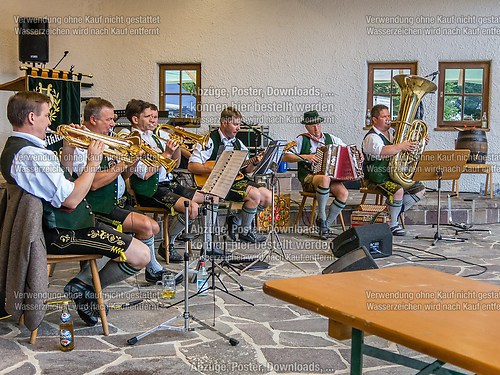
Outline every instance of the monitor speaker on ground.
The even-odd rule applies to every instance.
[[[354,271],[360,270],[373,269],[379,268],[368,251],[364,246],[361,247],[347,253],[338,259],[327,267],[322,271],[323,274]]]
[[[47,63],[49,60],[49,26],[48,21],[42,18],[38,19],[24,18],[19,19],[18,39],[19,55],[19,62],[34,62]]]
[[[386,223],[379,223],[360,226],[356,226],[342,233],[331,242],[331,250],[336,257],[340,258],[351,251],[360,247],[363,246],[367,249],[373,258],[377,258],[386,257],[392,255],[392,249],[393,241],[392,234],[389,227]]]

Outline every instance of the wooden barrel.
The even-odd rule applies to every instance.
[[[485,131],[481,130],[464,130],[459,132],[458,137],[455,144],[455,149],[468,149],[471,151],[467,163],[478,164],[485,164],[487,156],[488,148],[487,140]]]

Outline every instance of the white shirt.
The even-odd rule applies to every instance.
[[[86,149],[76,148],[74,153],[73,170],[78,176],[82,174],[87,163],[87,155],[88,153]],[[118,199],[122,197],[125,191],[125,182],[122,176],[120,174],[118,177],[117,195],[116,198]],[[105,157],[107,156],[102,156]]]
[[[209,141],[205,150],[204,151],[202,145],[198,144],[197,143],[195,147],[189,160],[190,163],[198,163],[203,164],[209,160],[212,154],[214,145],[213,140],[209,137]],[[229,139],[223,135],[219,128],[218,130],[219,134],[223,145],[225,150],[234,150],[234,142],[239,142],[239,140],[236,138]],[[241,142],[240,142],[241,146],[241,150],[248,151],[248,148]]]
[[[136,128],[132,129],[138,132],[144,142],[152,148],[159,153],[163,152],[160,148],[157,143],[153,137],[153,132],[149,130],[145,132]],[[140,179],[145,180],[146,173],[148,172],[148,166],[141,161],[139,161],[136,166],[134,174],[138,176]],[[173,177],[172,173],[168,173],[164,167],[160,167],[158,171],[159,175],[159,182],[171,181]],[[167,139],[171,138],[167,132],[162,132],[161,136]],[[166,142],[160,139],[159,140],[162,145],[163,149],[165,149]]]
[[[41,147],[26,146],[16,153],[11,166],[10,172],[17,185],[27,192],[50,203],[54,208],[59,208],[66,199],[73,191],[74,187],[74,183],[66,179],[58,158],[53,151],[45,149],[45,142],[36,136],[21,132],[13,132],[13,136],[25,139]]]
[[[381,134],[384,138],[385,137],[379,129],[372,127],[375,133],[371,133],[366,136],[363,141],[362,145],[362,149],[364,153],[378,159],[381,159],[380,155],[382,151],[382,149],[385,145],[381,138]],[[394,136],[395,130],[391,127],[389,130],[389,138],[388,140],[392,143]]]
[[[325,134],[323,133],[322,132],[322,137],[318,139],[319,141],[318,143],[316,140],[310,139],[310,143],[311,145],[310,150],[310,154],[315,154],[318,147],[324,146],[326,142]],[[297,145],[295,148],[291,149],[298,154],[299,154],[302,149],[302,145],[304,136],[300,135],[296,137],[296,141]],[[333,145],[335,145],[346,146],[346,145],[341,139],[330,134],[332,141]]]

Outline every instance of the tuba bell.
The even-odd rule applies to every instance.
[[[413,152],[407,151],[402,151],[392,157],[389,164],[389,172],[391,179],[404,187],[410,187],[413,183],[412,178],[415,172],[421,156],[425,148],[425,139],[428,133],[428,127],[424,121],[415,119],[416,113],[420,102],[424,96],[428,93],[436,91],[437,87],[433,82],[419,76],[413,75],[397,75],[392,78],[398,85],[400,89],[400,106],[397,118],[395,122],[396,128],[393,144],[401,143],[405,141],[418,142],[418,150]]]
[[[179,146],[183,146],[185,148],[189,151],[193,150],[195,144],[200,144],[204,150],[207,146],[210,138],[210,134],[208,133],[205,135],[200,135],[181,129],[169,124],[161,124],[156,127],[155,131],[155,135],[160,139],[165,141],[169,140],[167,138],[161,137],[160,132],[165,130],[169,135],[169,139],[175,141]],[[185,144],[191,144],[190,147]]]

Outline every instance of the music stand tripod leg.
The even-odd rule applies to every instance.
[[[437,171],[438,181],[437,179],[438,184],[438,188],[437,190],[438,194],[438,198],[437,217],[436,231],[433,237],[415,236],[416,239],[432,239],[433,241],[432,245],[435,246],[437,242],[442,240],[444,241],[463,242],[467,239],[463,238],[458,238],[444,237],[441,235],[440,228],[441,205],[441,193],[442,171],[440,170]]]
[[[195,318],[189,311],[189,301],[190,299],[188,286],[189,286],[188,276],[189,272],[189,249],[191,238],[189,234],[189,220],[188,213],[189,201],[184,201],[185,213],[185,234],[183,238],[185,242],[184,263],[184,312],[180,315],[176,316],[141,334],[127,340],[128,345],[135,345],[138,341],[154,332],[161,330],[167,330],[181,332],[187,332],[194,331],[194,328],[191,328],[189,323],[191,319],[196,322],[201,323],[201,321]],[[212,331],[218,332],[220,336],[228,340],[232,346],[239,344],[238,340],[229,337],[219,332],[215,328],[211,328]],[[184,324],[183,328],[170,325],[179,319],[184,319]],[[207,326],[206,324],[199,324],[205,327]],[[179,304],[182,301],[173,305],[172,306]]]
[[[275,253],[281,258],[288,262],[306,274],[306,271],[290,259],[285,252],[282,244],[275,227],[275,195],[276,179],[274,171],[270,176],[272,189],[271,190],[272,194],[271,207],[271,229],[268,235],[267,241],[271,240],[270,248],[261,252],[257,257],[257,259],[242,270],[243,273],[248,270],[259,261],[263,261],[269,256]],[[279,243],[279,248],[280,254],[277,250],[276,243]]]

